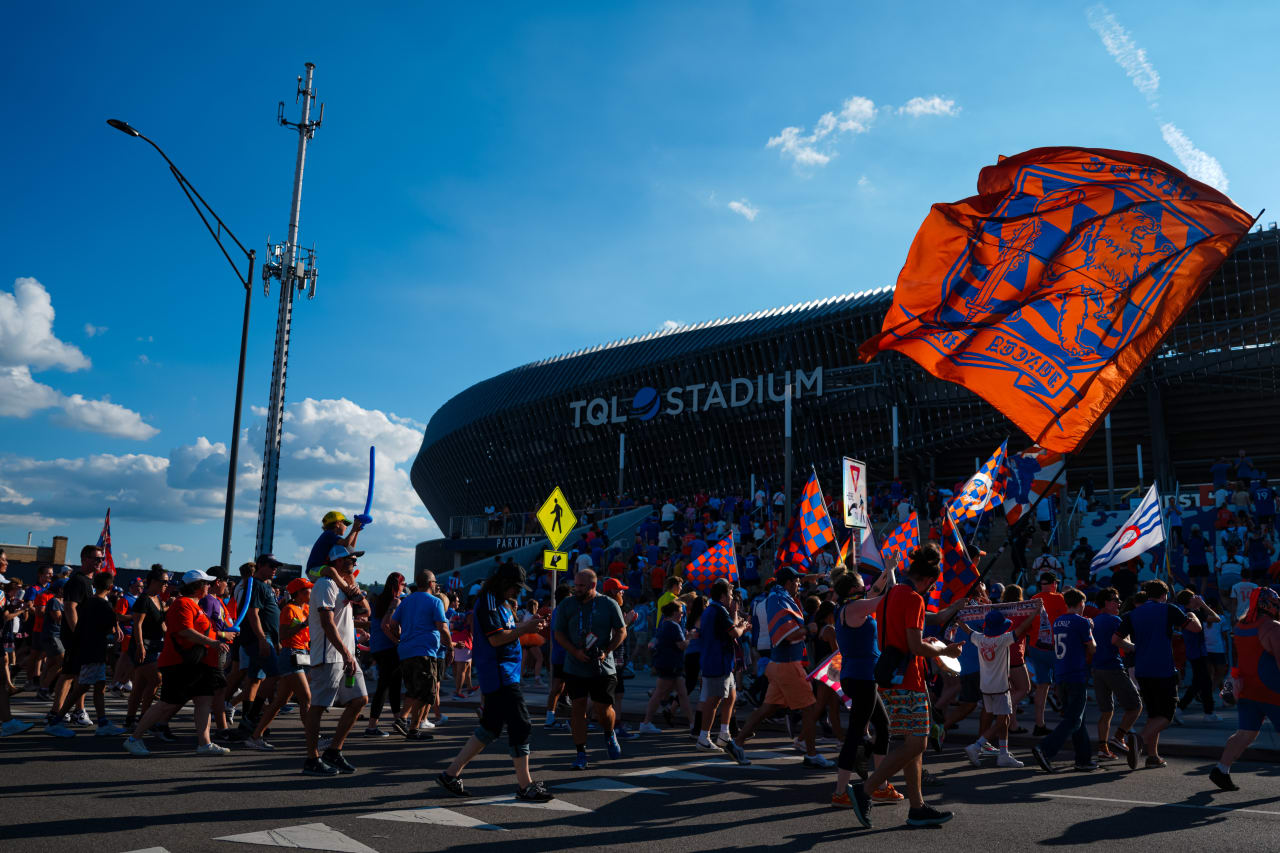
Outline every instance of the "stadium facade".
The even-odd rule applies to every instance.
[[[553,485],[560,485],[575,506],[586,506],[617,490],[620,436],[625,433],[624,488],[632,495],[663,497],[707,489],[745,493],[753,480],[776,489],[784,477],[784,388],[793,385],[793,488],[815,468],[833,494],[842,455],[867,460],[872,481],[892,478],[896,460],[903,481],[951,483],[963,478],[1007,436],[1014,451],[1031,443],[1005,417],[965,388],[935,379],[906,358],[887,352],[868,365],[858,362],[857,346],[878,331],[893,294],[889,287],[641,335],[524,365],[475,384],[448,401],[431,418],[410,475],[413,487],[447,536],[452,519],[507,505],[516,513],[535,510]],[[1110,432],[1117,490],[1138,484],[1140,463],[1147,482],[1157,476],[1165,487],[1204,480],[1211,460],[1247,448],[1257,466],[1280,472],[1276,430],[1280,420],[1280,374],[1275,342],[1280,299],[1280,231],[1272,226],[1247,235],[1112,411]],[[1106,486],[1106,431],[1101,428],[1069,462],[1069,475],[1077,484],[1087,474],[1100,489]]]

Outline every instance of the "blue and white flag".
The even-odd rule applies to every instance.
[[[882,572],[885,568],[885,563],[879,547],[876,543],[874,533],[871,527],[853,531],[853,536],[860,536],[860,541],[856,553],[856,561],[859,566],[870,566]]]
[[[1159,495],[1154,483],[1135,511],[1121,528],[1094,557],[1090,567],[1091,573],[1134,559],[1165,540],[1161,515]]]

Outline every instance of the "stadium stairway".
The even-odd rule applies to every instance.
[[[545,539],[464,565],[457,572],[465,584],[469,585],[487,578],[494,569],[508,558],[520,565],[530,567],[541,555],[543,551],[551,547],[549,541]],[[628,548],[641,523],[654,512],[652,506],[644,505],[609,517],[601,522],[607,524],[607,530],[611,543],[624,543]],[[590,528],[590,523],[583,523],[576,527],[564,541],[564,547],[569,548]]]

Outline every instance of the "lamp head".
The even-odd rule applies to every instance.
[[[134,137],[139,137],[141,134],[126,122],[118,119],[108,119],[107,122],[110,126],[122,132]]]

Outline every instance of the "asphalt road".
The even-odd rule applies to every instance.
[[[432,780],[468,735],[474,722],[463,712],[438,728],[436,741],[421,743],[353,737],[345,752],[360,772],[330,780],[301,776],[301,729],[295,716],[273,726],[277,753],[262,754],[239,747],[227,758],[193,756],[189,716],[180,714],[173,727],[183,740],[173,745],[153,744],[150,759],[128,756],[119,741],[83,733],[69,741],[32,733],[0,740],[0,848],[6,851],[85,850],[107,853],[163,848],[171,853],[248,850],[260,846],[217,839],[255,833],[253,841],[286,846],[359,851],[488,850],[493,843],[518,844],[521,853],[570,849],[723,850],[768,845],[803,850],[858,846],[939,852],[948,845],[1055,846],[1093,844],[1102,849],[1131,849],[1134,838],[1163,850],[1274,850],[1280,827],[1280,767],[1241,763],[1234,774],[1243,791],[1228,794],[1209,790],[1206,760],[1173,758],[1163,770],[1129,772],[1123,764],[1091,774],[1044,774],[1029,767],[1023,770],[973,769],[956,750],[927,757],[927,766],[946,781],[926,799],[956,812],[955,820],[940,829],[905,829],[906,804],[875,806],[871,831],[859,828],[851,812],[829,807],[834,771],[805,769],[780,733],[765,733],[750,744],[755,764],[747,769],[694,749],[682,731],[626,742],[624,759],[608,761],[600,735],[593,735],[587,772],[570,772],[571,744],[568,734],[548,734],[535,724],[533,768],[570,811],[440,798]],[[509,798],[515,787],[501,740],[475,761],[463,778],[477,797]],[[603,791],[561,787],[576,783],[614,786]]]

